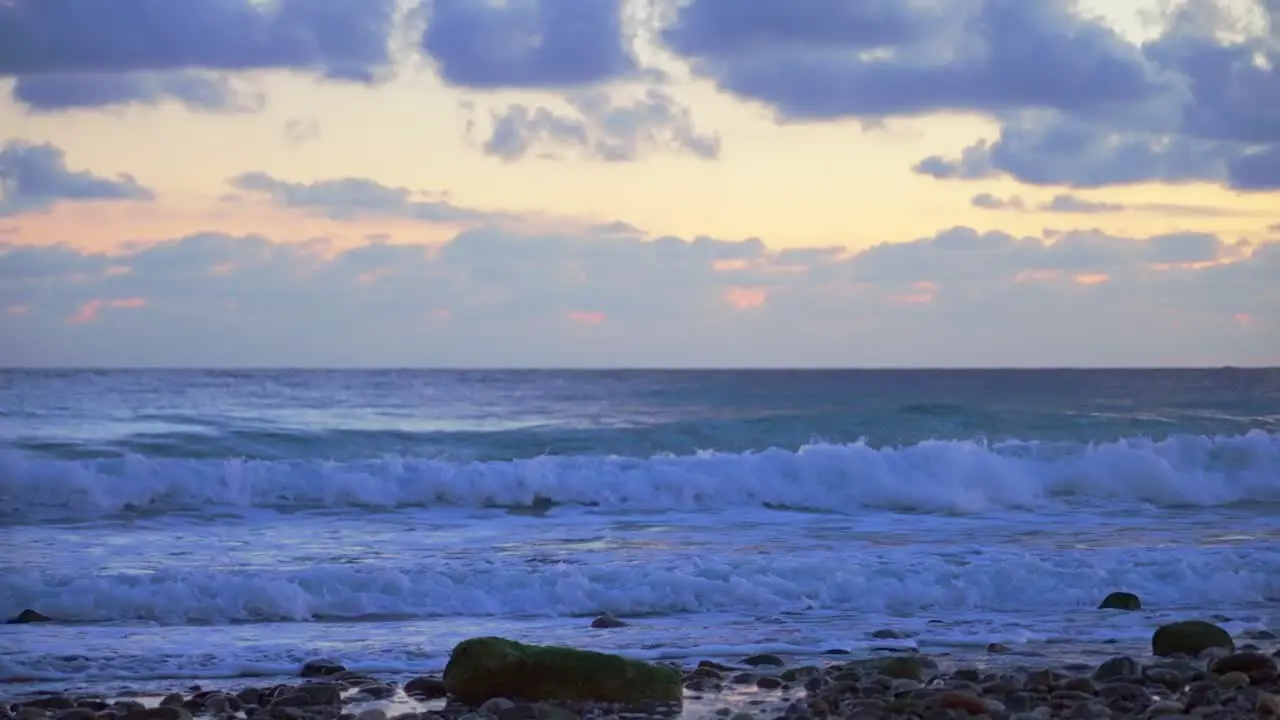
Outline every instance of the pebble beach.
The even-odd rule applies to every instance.
[[[1168,656],[1115,656],[1095,666],[1079,663],[1053,665],[1022,662],[1010,649],[994,643],[983,660],[936,657],[918,653],[889,653],[859,659],[834,650],[821,662],[799,662],[775,654],[759,654],[728,663],[705,660],[695,664],[661,663],[679,670],[682,684],[681,701],[651,700],[631,703],[496,696],[468,704],[451,697],[448,681],[436,674],[398,680],[349,670],[334,661],[319,659],[304,663],[295,682],[206,688],[194,683],[170,693],[122,692],[112,696],[46,691],[4,700],[0,720],[190,720],[199,716],[220,720],[600,720],[616,718],[660,718],[750,720],[860,719],[883,718],[1031,720],[1054,718],[1181,718],[1232,719],[1280,717],[1280,641],[1274,633],[1257,631],[1195,652],[1171,652],[1153,636],[1153,648]],[[1218,626],[1197,622],[1197,631]],[[1195,650],[1196,639],[1182,649]]]

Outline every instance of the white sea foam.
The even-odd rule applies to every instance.
[[[623,615],[731,612],[761,614],[795,611],[847,611],[920,614],[984,610],[1068,610],[1093,607],[1104,594],[1118,588],[1136,591],[1155,607],[1211,606],[1216,603],[1256,603],[1280,597],[1280,554],[1273,545],[1261,547],[1247,545],[1169,550],[1161,548],[1058,549],[953,547],[950,552],[921,553],[910,546],[881,548],[852,545],[845,549],[808,552],[763,548],[752,554],[662,552],[645,556],[598,556],[599,563],[574,562],[530,565],[520,559],[479,552],[465,562],[442,557],[398,559],[399,567],[378,563],[249,568],[163,569],[152,572],[123,571],[86,575],[71,567],[55,571],[11,568],[0,579],[0,615],[13,615],[27,606],[66,621],[156,621],[164,623],[224,623],[236,621],[303,621],[321,619],[477,617],[559,617],[611,612]]]
[[[951,513],[1003,508],[1035,509],[1066,502],[1134,501],[1160,506],[1216,506],[1244,502],[1280,502],[1280,436],[1257,431],[1234,437],[1177,436],[1158,441],[1139,438],[1089,445],[1012,442],[990,445],[977,442],[932,441],[899,448],[876,448],[863,444],[805,446],[798,452],[774,450],[742,454],[706,452],[695,455],[646,457],[548,456],[513,461],[460,463],[401,457],[354,462],[153,459],[139,456],[105,460],[51,460],[10,451],[0,453],[0,516],[16,522],[52,514],[85,518],[128,510],[162,511],[238,507],[389,507],[527,505],[543,497],[558,503],[592,505],[610,509],[691,510],[770,505],[839,512],[875,508]]]

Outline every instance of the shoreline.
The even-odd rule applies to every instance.
[[[631,706],[594,702],[542,702],[498,698],[476,706],[456,704],[447,696],[439,673],[405,680],[383,673],[358,673],[324,661],[305,664],[299,676],[282,683],[240,678],[165,682],[183,691],[166,693],[150,690],[109,694],[39,691],[16,695],[8,691],[14,683],[0,684],[0,720],[190,720],[197,717],[228,720],[594,720],[601,718],[713,718],[725,720],[904,717],[932,719],[977,716],[1018,719],[1189,716],[1212,718],[1280,718],[1280,639],[1241,645],[1232,652],[1212,647],[1195,658],[1117,655],[1096,665],[1009,654],[990,655],[987,662],[909,652],[863,657],[851,655],[793,658],[763,654],[733,662],[657,663],[679,668],[683,677],[683,699],[679,704],[647,703]]]

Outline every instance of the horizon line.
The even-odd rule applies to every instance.
[[[618,372],[931,372],[947,372],[1128,371],[1280,370],[1280,365],[1226,364],[1211,365],[906,365],[847,365],[765,365],[753,366],[687,365],[683,366],[645,365],[626,366],[492,365],[453,366],[449,365],[129,365],[0,365],[0,372],[136,372],[159,371],[208,372],[371,372],[375,371],[444,372],[560,372],[583,373]]]

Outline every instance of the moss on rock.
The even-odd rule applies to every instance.
[[[495,697],[535,701],[544,700],[569,700],[613,702],[678,701],[682,699],[682,676],[678,670],[608,654],[563,647],[528,645],[497,637],[482,637],[465,640],[455,647],[444,671],[444,685],[449,695],[460,701],[473,706]]]
[[[1190,620],[1163,625],[1156,630],[1152,637],[1152,653],[1157,656],[1167,657],[1176,654],[1183,654],[1195,657],[1208,648],[1221,647],[1232,653],[1235,649],[1233,640],[1228,632],[1215,624],[1204,621]]]

